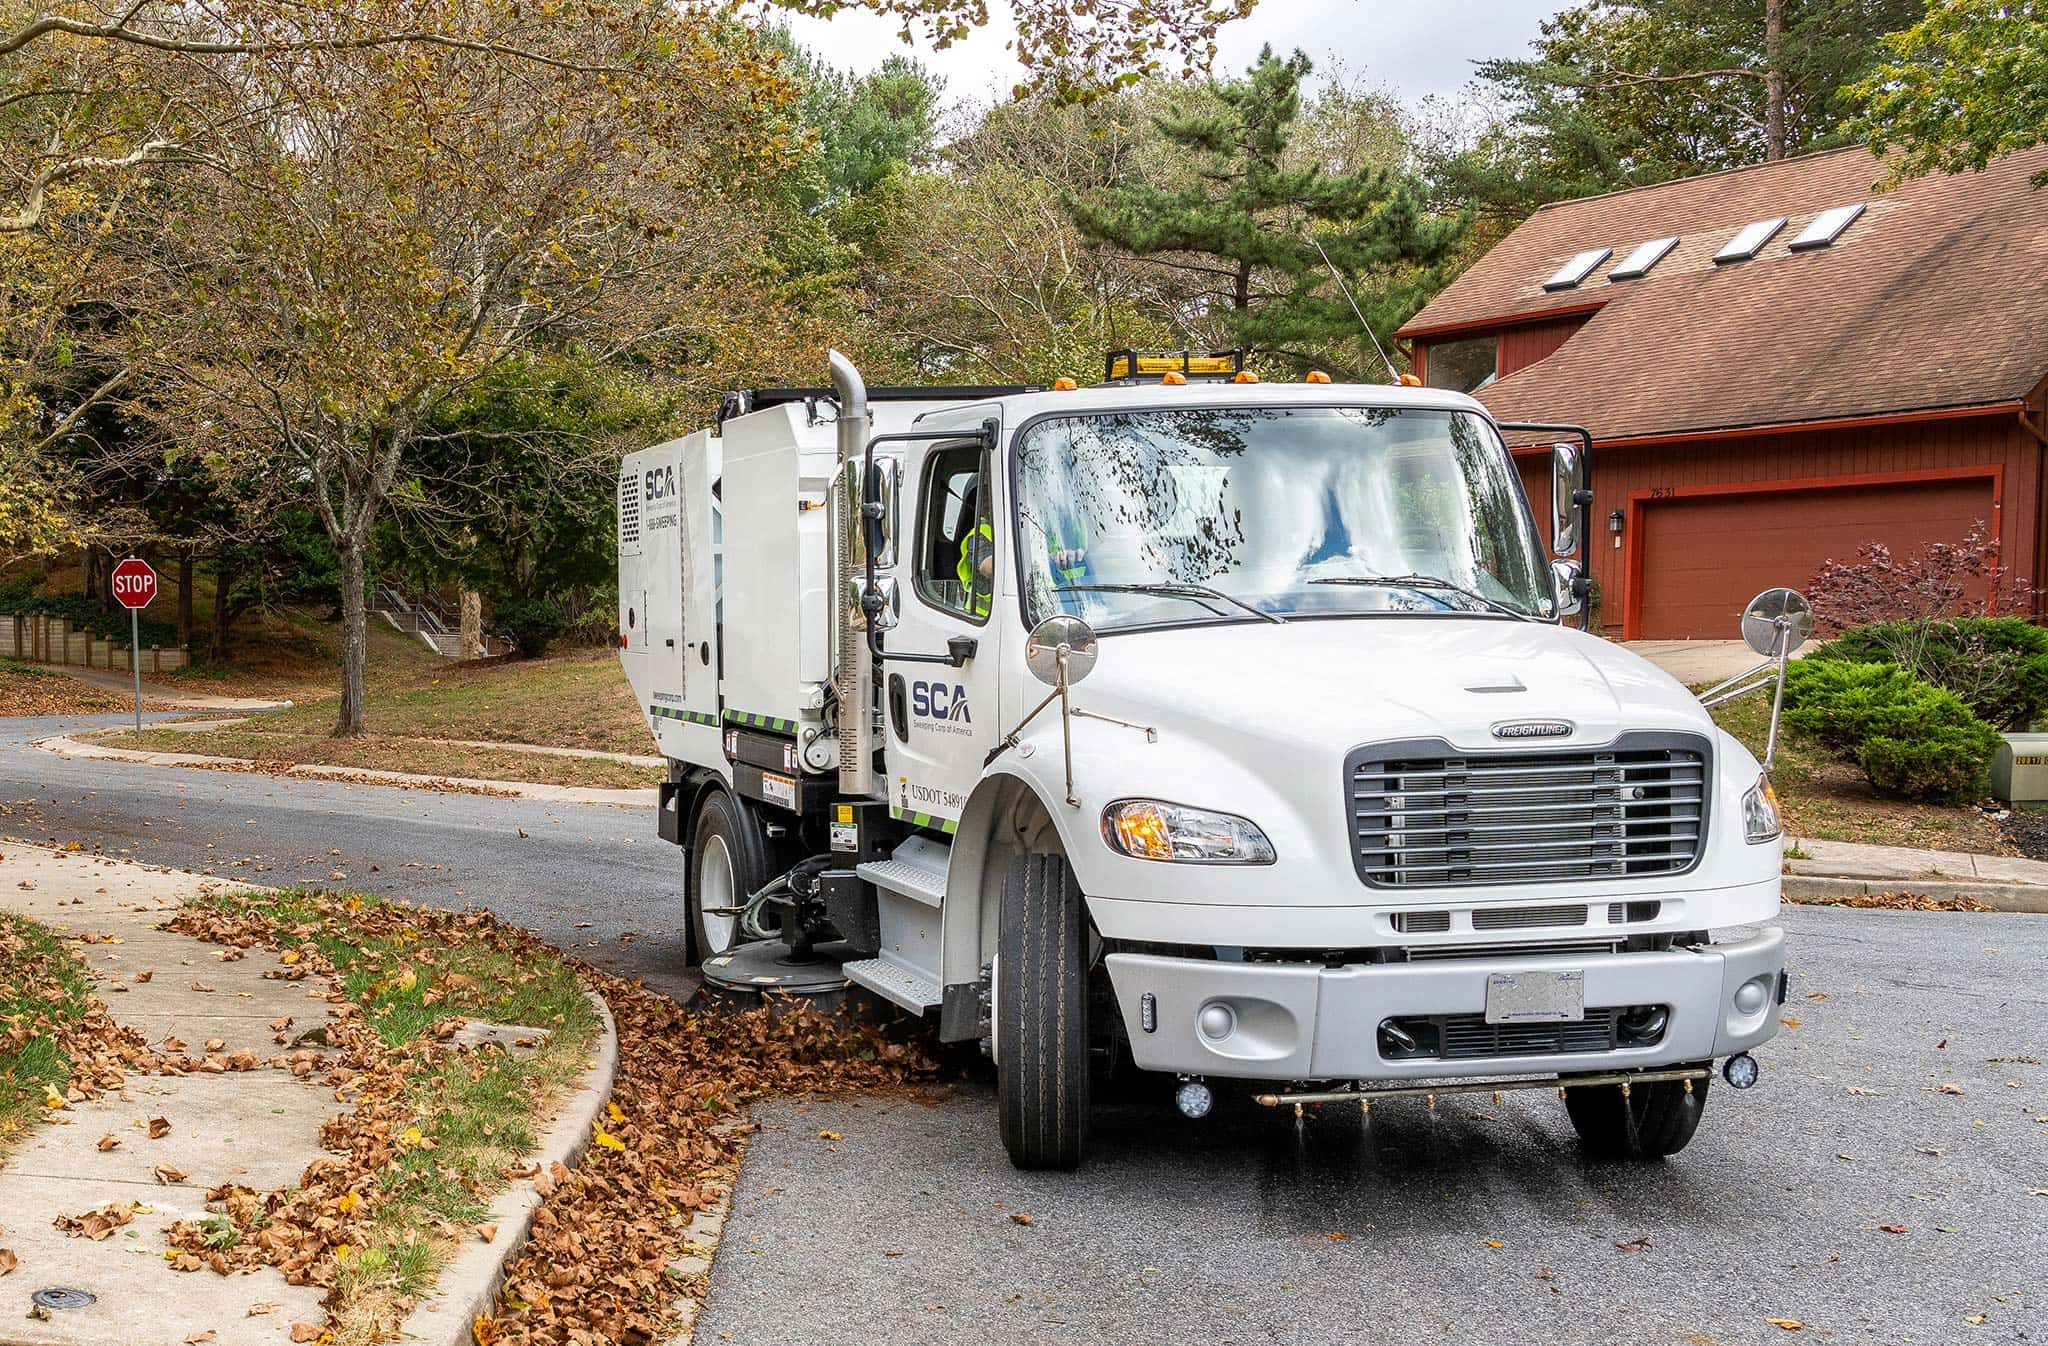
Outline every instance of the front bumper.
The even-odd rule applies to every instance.
[[[1267,1080],[1386,1080],[1630,1070],[1710,1060],[1754,1047],[1775,1034],[1784,957],[1782,930],[1768,926],[1740,942],[1654,952],[1555,956],[1511,955],[1325,968],[1302,964],[1232,962],[1114,953],[1105,959],[1138,1067],[1149,1070]],[[1379,1025],[1392,1016],[1483,1015],[1490,974],[1550,968],[1583,969],[1586,1010],[1642,1005],[1666,1005],[1670,1015],[1662,1038],[1651,1045],[1559,1054],[1390,1059],[1381,1053]],[[1203,1009],[1219,1003],[1230,1008],[1231,1030],[1219,1040],[1205,1036],[1197,1021]],[[1769,986],[1759,1005],[1753,991],[1737,1006],[1737,992],[1752,981]]]

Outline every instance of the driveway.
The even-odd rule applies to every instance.
[[[127,723],[120,715],[54,719],[0,718],[0,835],[97,845],[110,855],[265,883],[346,886],[441,906],[481,905],[610,971],[641,978],[654,989],[688,995],[699,979],[682,968],[680,854],[657,837],[651,808],[580,806],[210,770],[190,770],[61,757],[31,747],[36,738]]]
[[[1584,1161],[1554,1097],[1538,1092],[1376,1106],[1369,1123],[1338,1107],[1294,1121],[1247,1107],[1189,1124],[1160,1102],[1102,1109],[1092,1162],[1078,1175],[1019,1175],[1002,1158],[987,1080],[978,1075],[923,1098],[768,1105],[751,1145],[696,1340],[721,1346],[987,1341],[1212,1346],[1259,1342],[1606,1343],[2014,1342],[2048,1340],[2048,1195],[2048,1114],[2048,917],[1787,909],[1794,978],[1790,1027],[1763,1049],[1764,1081],[1746,1095],[1716,1086],[1698,1139],[1670,1162],[1638,1167]],[[108,853],[262,881],[337,882],[441,905],[483,904],[604,966],[682,994],[695,980],[677,971],[680,865],[642,812],[55,758],[25,744],[82,722],[0,721],[0,833],[102,844]]]

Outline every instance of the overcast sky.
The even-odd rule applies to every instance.
[[[1324,70],[1336,64],[1376,85],[1390,85],[1410,104],[1432,94],[1455,94],[1470,77],[1474,60],[1524,54],[1542,19],[1562,6],[1566,0],[1262,0],[1251,17],[1223,28],[1216,71],[1235,74],[1251,63],[1265,42],[1283,54],[1299,46]],[[912,50],[946,80],[949,100],[987,101],[991,96],[1004,96],[1023,73],[1004,45],[1010,34],[1009,11],[998,1],[990,4],[992,23],[967,41],[940,53],[906,46],[897,39],[895,22],[846,10],[829,20],[791,16],[787,19],[797,39],[835,65],[865,73],[894,52]]]

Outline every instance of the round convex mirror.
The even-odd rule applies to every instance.
[[[1097,637],[1091,626],[1078,616],[1058,614],[1045,618],[1030,632],[1025,649],[1025,662],[1032,675],[1044,684],[1056,686],[1059,680],[1059,652],[1063,646],[1067,652],[1067,678],[1069,685],[1077,684],[1092,670],[1097,658]]]
[[[1811,634],[1813,619],[1809,601],[1796,590],[1781,587],[1764,591],[1751,600],[1744,610],[1741,620],[1742,637],[1752,650],[1765,657],[1775,657],[1779,651],[1780,630],[1784,631],[1784,652],[1789,655],[1805,644]]]

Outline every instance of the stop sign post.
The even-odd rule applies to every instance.
[[[136,735],[140,735],[141,688],[139,638],[139,611],[155,599],[158,589],[158,578],[152,567],[143,559],[131,557],[118,562],[111,575],[113,596],[131,612],[131,662],[134,680],[134,721]]]

